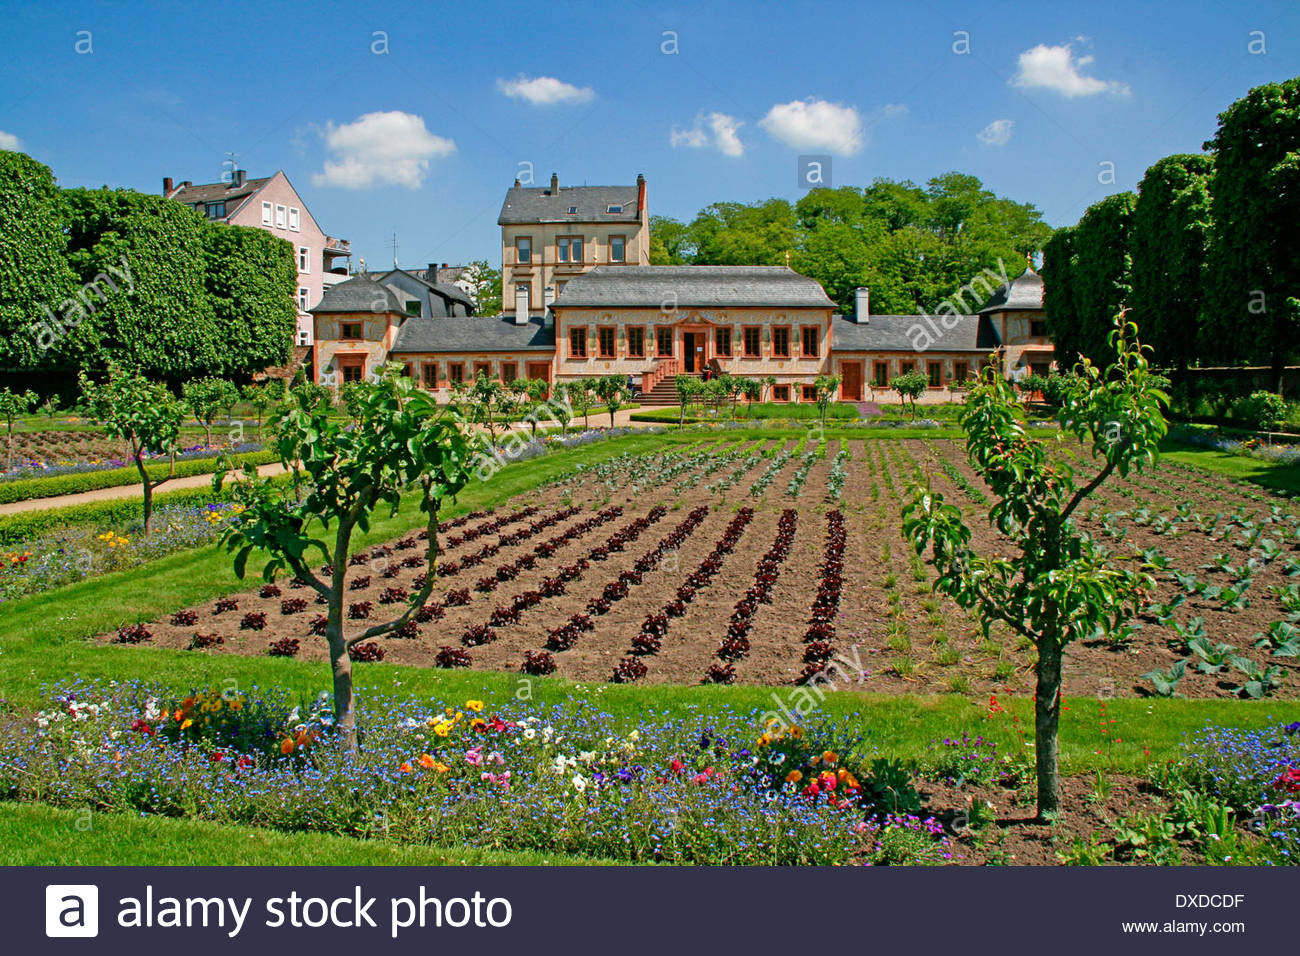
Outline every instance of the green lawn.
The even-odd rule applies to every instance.
[[[412,846],[311,833],[288,834],[264,828],[225,825],[193,820],[108,814],[59,809],[37,804],[0,803],[0,866],[93,866],[98,865],[251,866],[362,865],[381,866],[504,865],[607,865],[613,862],[531,851],[507,852],[475,849]]]
[[[1286,465],[1184,443],[1171,438],[1161,444],[1161,457],[1251,483],[1275,492],[1291,495],[1300,495],[1300,465]]]

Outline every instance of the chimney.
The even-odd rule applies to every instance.
[[[554,196],[559,194],[559,190],[558,175],[553,172],[551,177],[550,190],[550,195]]]
[[[426,275],[428,281],[433,282],[437,281],[436,277],[438,269],[438,265],[435,261],[428,263]]]
[[[638,192],[637,205],[638,213],[644,212],[646,208],[646,186],[645,179],[643,174],[638,174],[637,181]]]
[[[869,324],[869,289],[865,287],[857,287],[854,293],[854,321],[858,324]]]
[[[529,320],[530,294],[530,288],[526,285],[521,285],[516,288],[515,301],[515,313],[514,320],[516,325],[522,325],[527,324]]]
[[[172,177],[164,177],[163,182],[162,193],[164,197],[169,196],[173,190],[173,186],[174,186]]]
[[[182,181],[178,187],[182,189],[187,188],[193,185],[192,181]]]
[[[246,171],[241,169],[236,169],[232,171],[231,188],[240,188],[245,184],[246,178]]]
[[[549,311],[551,308],[556,298],[556,293],[554,285],[549,285],[544,288],[544,308]]]

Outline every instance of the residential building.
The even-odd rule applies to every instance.
[[[634,186],[560,186],[558,175],[553,173],[548,187],[522,186],[517,179],[507,193],[497,222],[502,228],[502,273],[503,311],[510,314],[521,311],[540,315],[549,301],[561,294],[569,281],[598,265],[635,266],[649,264],[649,217],[644,176],[639,175]]]
[[[187,180],[174,185],[171,176],[163,179],[163,195],[190,206],[211,220],[266,230],[293,244],[298,273],[295,300],[299,314],[295,345],[310,346],[313,341],[313,321],[309,310],[319,304],[325,289],[348,278],[351,251],[348,241],[331,237],[320,227],[282,170],[267,178],[248,179],[244,170],[235,170],[228,182],[197,185]]]
[[[1032,265],[1027,265],[1025,271],[1015,279],[999,286],[978,314],[989,318],[994,324],[1001,344],[1005,350],[1005,367],[1010,376],[1018,377],[1029,373],[1047,375],[1055,364],[1055,350],[1048,333],[1044,303],[1044,285],[1042,276],[1033,270]]]

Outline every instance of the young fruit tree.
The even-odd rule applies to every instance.
[[[1020,418],[1014,387],[990,367],[971,390],[960,418],[970,461],[997,497],[989,512],[989,523],[1009,539],[1012,557],[978,553],[970,547],[971,534],[959,509],[928,488],[917,488],[903,511],[903,530],[919,555],[930,549],[938,576],[933,588],[975,612],[986,632],[997,621],[1031,641],[1037,651],[1035,713],[1038,818],[1050,821],[1059,811],[1058,737],[1063,651],[1071,641],[1105,635],[1122,638],[1155,582],[1146,573],[1114,563],[1072,520],[1075,510],[1110,477],[1155,466],[1158,446],[1167,429],[1162,409],[1168,398],[1156,387],[1134,325],[1121,315],[1109,339],[1118,359],[1104,371],[1084,359],[1057,415],[1058,429],[1046,440],[1029,437]],[[1085,483],[1058,453],[1066,436],[1076,437],[1100,467]]]
[[[31,389],[21,393],[11,391],[9,388],[0,389],[0,417],[4,418],[7,431],[6,454],[6,470],[12,467],[13,437],[13,426],[16,418],[28,412],[36,403],[38,396]]]
[[[677,374],[674,380],[674,384],[680,408],[679,427],[683,427],[688,405],[702,393],[704,385],[696,376],[685,374]]]
[[[436,579],[438,508],[467,485],[479,445],[452,411],[440,406],[393,363],[357,394],[358,416],[355,428],[330,417],[326,409],[297,392],[276,428],[275,448],[291,476],[289,481],[260,477],[255,468],[245,465],[242,480],[233,485],[234,498],[245,507],[222,541],[234,556],[234,570],[241,578],[253,553],[267,558],[261,574],[269,582],[280,572],[291,572],[326,599],[325,635],[332,669],[336,725],[346,748],[356,750],[357,740],[350,649],[361,642],[399,630],[427,604]],[[424,583],[399,616],[385,622],[361,624],[349,631],[343,617],[353,533],[368,531],[372,515],[382,504],[395,514],[405,494],[417,494],[427,533]],[[313,551],[324,557],[321,573],[310,556]],[[214,488],[220,488],[226,474],[214,476]]]
[[[825,426],[828,410],[841,383],[841,377],[834,375],[830,376],[822,375],[815,378],[814,385],[816,392],[816,402],[821,426]]]
[[[614,375],[601,377],[596,383],[596,395],[605,405],[610,417],[610,427],[614,428],[615,414],[623,405],[623,399],[628,396],[627,378]]]
[[[916,371],[910,371],[899,375],[890,380],[889,387],[899,395],[901,407],[905,407],[908,399],[911,403],[912,420],[916,420],[916,401],[925,394],[928,387],[928,381],[925,375]]]
[[[187,405],[174,397],[166,385],[149,380],[137,372],[127,372],[110,364],[106,381],[96,384],[81,372],[80,383],[85,402],[89,406],[92,420],[103,425],[110,436],[127,442],[143,488],[143,530],[146,537],[152,532],[153,490],[174,476],[175,454]],[[168,474],[155,479],[149,473],[144,460],[146,454],[171,456]]]
[[[233,383],[217,377],[205,377],[184,383],[182,387],[182,397],[191,412],[205,430],[205,444],[211,446],[211,438],[212,428],[222,409],[231,407],[238,400],[239,390]]]

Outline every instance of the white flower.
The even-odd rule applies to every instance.
[[[536,731],[531,727],[526,727],[523,733],[523,737],[528,740],[533,740],[536,736]]]
[[[580,793],[584,791],[587,785],[586,779],[580,774],[575,774],[572,778],[572,784],[575,790]]]
[[[595,761],[597,754],[593,751],[583,751],[579,753],[578,760],[585,764],[589,764]]]

